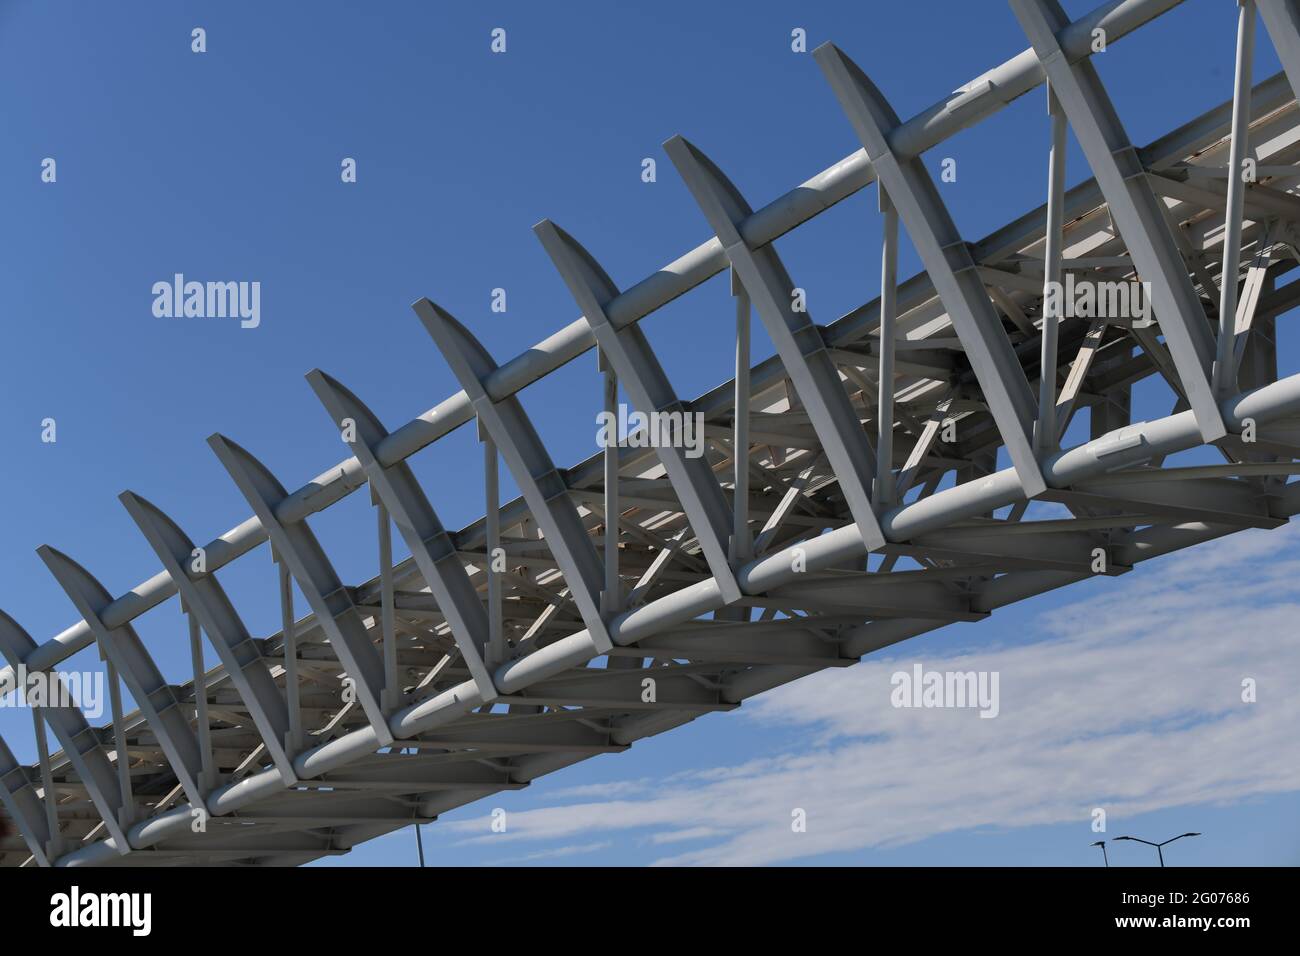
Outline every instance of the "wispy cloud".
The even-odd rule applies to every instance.
[[[586,844],[564,846],[500,860],[493,862],[497,865],[509,865],[546,860],[553,860],[596,852],[612,846],[612,841],[600,841]]]
[[[1300,535],[1290,527],[1271,532],[1249,532],[1171,556],[1039,616],[1028,633],[1005,633],[995,620],[971,629],[972,650],[921,657],[904,643],[853,668],[823,672],[757,698],[731,719],[800,733],[798,750],[655,781],[645,780],[558,792],[559,805],[511,813],[509,833],[486,835],[479,819],[446,825],[466,842],[563,840],[644,829],[650,845],[699,844],[658,860],[667,864],[765,864],[855,849],[897,845],[957,830],[1086,821],[1094,806],[1124,816],[1180,805],[1231,802],[1251,795],[1300,790],[1295,727],[1300,724],[1300,696],[1292,690],[1300,667]],[[1000,715],[982,720],[975,710],[894,708],[890,703],[891,675],[920,662],[927,670],[994,671],[1000,673]],[[807,812],[807,832],[791,832],[795,808]],[[1242,681],[1257,681],[1258,701],[1244,703]]]

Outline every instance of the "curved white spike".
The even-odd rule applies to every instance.
[[[1208,444],[1228,433],[1210,383],[1209,372],[1215,353],[1215,342],[1160,200],[1151,188],[1145,169],[1094,66],[1086,58],[1072,64],[1057,37],[1071,22],[1056,0],[1011,0],[1012,9],[1029,39],[1090,166],[1141,279],[1150,285],[1152,308],[1165,338],[1202,437]]]
[[[977,272],[975,262],[920,158],[905,160],[895,155],[889,144],[889,133],[900,125],[897,116],[882,95],[859,68],[833,44],[823,44],[814,54],[873,164],[877,177],[903,222],[960,339],[1027,497],[1039,495],[1047,488],[1032,447],[1032,431],[1037,412],[1036,399]]]
[[[124,812],[130,812],[132,808],[126,806],[113,764],[95,729],[91,727],[80,709],[69,704],[47,703],[41,706],[44,718],[76,770],[107,830],[124,853],[128,850],[122,827]],[[0,652],[17,674],[25,660],[37,646],[33,638],[9,615],[0,610]],[[54,670],[43,672],[57,689],[59,701],[68,700],[66,686]],[[117,760],[127,759],[124,754],[118,753]]]
[[[874,454],[820,333],[807,311],[795,311],[793,301],[794,283],[773,246],[752,249],[740,234],[739,227],[753,212],[738,190],[709,158],[679,135],[663,145],[718,238],[750,298],[810,418],[866,547],[874,551],[886,543],[871,502],[870,489],[874,476]]]
[[[495,442],[549,544],[599,654],[613,647],[599,609],[599,594],[603,586],[603,565],[568,493],[567,483],[555,465],[518,399],[513,395],[497,403],[491,399],[482,382],[497,369],[496,363],[474,336],[449,314],[425,297],[414,304],[414,309],[468,395],[481,424]]]
[[[186,571],[195,549],[193,541],[164,513],[153,504],[127,490],[119,498],[175,582],[184,605],[196,617],[212,644],[250,714],[268,753],[288,787],[297,781],[284,743],[290,726],[287,704],[259,649],[213,572],[193,576]]]
[[[587,250],[550,220],[544,220],[533,228],[592,329],[600,349],[613,368],[637,411],[648,416],[657,413],[681,416],[683,430],[690,411],[676,396],[671,384],[640,327],[632,324],[621,330],[614,328],[603,306],[620,293],[616,286]],[[732,531],[731,511],[714,472],[705,457],[689,457],[679,445],[655,443],[657,454],[680,501],[716,580],[729,603],[740,598],[741,593],[728,560],[727,542]]]
[[[381,746],[385,746],[393,740],[380,700],[383,678],[382,661],[362,622],[350,590],[344,585],[306,521],[285,525],[276,515],[276,506],[288,496],[285,489],[268,469],[246,450],[218,433],[209,438],[209,444],[250,504],[266,531],[276,554],[287,564],[354,685],[357,697]]]
[[[53,835],[50,831],[43,802],[26,768],[19,763],[2,735],[0,735],[0,800],[17,827],[29,850],[39,866],[48,867],[53,865],[46,848],[50,846]]]
[[[389,434],[371,410],[339,382],[318,369],[307,374],[308,381],[337,426],[350,419],[356,434],[350,445],[365,470],[370,486],[388,511],[403,538],[452,631],[453,638],[486,704],[498,696],[484,661],[488,624],[481,600],[471,582],[451,536],[447,533],[409,466],[404,461],[385,468],[376,458],[376,447]]]
[[[129,624],[110,629],[99,615],[112,599],[110,594],[88,571],[66,555],[45,544],[37,552],[91,629],[103,657],[116,668],[157,738],[167,760],[192,805],[196,807],[207,807],[200,784],[202,760],[198,741],[172,687],[165,679],[133,628]]]

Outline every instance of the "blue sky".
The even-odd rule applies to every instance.
[[[10,463],[0,474],[5,533],[0,542],[0,605],[41,641],[71,625],[76,614],[33,551],[44,542],[69,552],[119,595],[159,568],[115,495],[127,487],[155,501],[201,542],[246,518],[248,508],[203,441],[218,430],[249,448],[293,489],[346,454],[302,375],[318,365],[357,392],[392,429],[455,392],[452,377],[408,306],[425,294],[458,316],[502,362],[578,316],[529,227],[549,216],[585,244],[624,288],[706,239],[707,226],[658,144],[681,132],[708,153],[758,207],[858,148],[812,56],[790,52],[790,30],[804,27],[811,47],[832,39],[868,71],[905,119],[1028,45],[1005,3],[829,3],[645,4],[298,3],[8,0],[0,5],[0,77],[7,89],[0,157],[0,295],[6,334],[0,425]],[[1102,663],[1087,687],[1058,662],[1078,651],[1084,672],[1123,616],[1117,601],[1200,601],[1159,565],[1010,608],[984,624],[953,627],[880,655],[902,666],[984,655],[1022,681],[999,719],[962,726],[898,725],[878,687],[885,662],[811,679],[745,705],[450,815],[424,831],[432,860],[445,863],[648,863],[662,861],[910,864],[1094,863],[1089,808],[1111,806],[1110,836],[1129,828],[1148,838],[1202,829],[1169,854],[1184,863],[1300,863],[1294,700],[1280,679],[1299,663],[1285,626],[1297,593],[1283,576],[1265,593],[1224,585],[1195,618],[1149,620],[1121,640],[1136,678],[1112,685]],[[1234,5],[1194,0],[1095,59],[1134,141],[1142,145],[1231,95]],[[959,176],[942,194],[971,241],[1044,201],[1047,124],[1040,90],[926,155],[931,168],[953,156]],[[824,324],[877,295],[879,248],[875,190],[869,188],[782,240],[779,250]],[[695,397],[728,376],[732,311],[721,276],[642,323],[682,397]],[[526,390],[522,398],[559,465],[591,455],[600,382],[590,355]],[[472,429],[461,428],[412,461],[446,524],[458,528],[482,514],[479,453]],[[262,323],[154,317],[150,287],[180,271],[191,279],[260,281]],[[311,522],[346,581],[373,575],[372,512],[361,494]],[[220,574],[254,633],[278,630],[275,575],[265,546]],[[1205,548],[1246,578],[1300,559],[1294,536],[1280,532]],[[181,618],[173,600],[137,623],[168,676],[180,681],[188,667]],[[1242,668],[1278,677],[1248,715],[1227,708],[1203,686],[1206,673],[1235,686]],[[411,831],[362,847],[341,863],[414,863]],[[28,716],[0,709],[0,730],[23,757],[31,757]],[[740,786],[753,806],[729,819],[709,809]],[[1097,791],[1077,785],[1060,758],[1074,746]],[[789,805],[809,802],[809,832],[789,840]],[[1166,415],[1167,402],[1138,390],[1137,417]],[[486,814],[499,805],[511,815],[507,834],[489,834]],[[1067,183],[1090,176],[1071,140]],[[1279,68],[1261,33],[1256,76]],[[985,749],[986,724],[1018,743]],[[507,53],[491,54],[489,32],[507,30]],[[191,53],[192,28],[207,29],[207,53]],[[641,182],[642,158],[658,160],[658,182]],[[1131,843],[1112,853],[1114,863],[1143,861]],[[41,443],[41,420],[57,420],[58,442]],[[344,157],[357,160],[357,183],[339,181]],[[1296,370],[1296,352],[1283,337],[1282,373]],[[507,289],[507,313],[488,309],[496,287]],[[57,183],[40,182],[45,157],[57,160]],[[1092,734],[1056,726],[1070,713]],[[1084,625],[1078,602],[1102,602]],[[1094,737],[1127,758],[1107,762]],[[772,351],[756,326],[756,359]],[[918,268],[905,244],[900,274]],[[1224,657],[1225,633],[1244,646]],[[94,667],[93,651],[65,666]],[[1066,3],[1076,17],[1093,3]]]

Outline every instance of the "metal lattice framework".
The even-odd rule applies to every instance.
[[[39,552],[82,619],[42,645],[0,612],[0,648],[11,668],[44,673],[93,644],[107,666],[113,721],[97,729],[75,707],[34,706],[38,763],[22,766],[0,739],[0,797],[17,833],[0,844],[0,864],[304,863],[660,733],[769,689],[953,622],[980,620],[1001,606],[1246,528],[1280,526],[1300,503],[1300,375],[1278,379],[1274,319],[1300,303],[1300,284],[1274,284],[1300,261],[1300,110],[1300,9],[1295,0],[1243,0],[1233,99],[1144,148],[1132,146],[1091,61],[1097,29],[1112,44],[1181,0],[1121,0],[1070,23],[1055,0],[1010,0],[1032,46],[904,123],[849,57],[828,43],[814,55],[863,148],[757,211],[700,149],[677,136],[665,146],[715,237],[623,291],[575,239],[547,220],[535,230],[583,316],[503,366],[463,326],[427,298],[413,308],[463,390],[392,432],[345,386],[316,370],[307,379],[355,455],[290,493],[250,452],[218,434],[209,441],[254,515],[201,548],[152,503],[128,491],[120,497],[164,569],[117,598],[70,557],[46,546]],[[973,244],[959,234],[921,154],[1047,81],[1051,129],[1047,204]],[[611,447],[566,471],[556,467],[516,396],[524,387],[594,348],[600,355],[607,409],[622,389],[636,410],[700,414],[708,451],[692,458],[680,448]],[[884,226],[881,295],[826,326],[799,309],[774,240],[876,181]],[[691,402],[680,401],[638,322],[728,268],[736,301],[736,378]],[[444,528],[406,459],[471,420],[485,447],[486,518],[457,533]],[[307,520],[367,484],[378,514],[379,575],[355,587],[341,581]],[[280,578],[283,630],[267,638],[250,635],[216,572],[268,541]],[[1067,274],[1086,281],[1142,280],[1150,290],[1153,320],[1060,318],[1043,293]],[[169,685],[131,624],[178,593],[188,620],[195,679]],[[1177,403],[1168,417],[1131,422],[1131,385],[1155,375]],[[1255,7],[1285,70],[1251,88]],[[1095,179],[1064,191],[1065,124],[1072,126]],[[897,282],[899,224],[917,249],[926,271]],[[750,313],[756,313],[777,354],[750,367]],[[1166,466],[1169,455],[1212,444],[1223,463]],[[1090,440],[1062,450],[1065,429],[1086,409]],[[499,458],[523,492],[517,501],[498,502]],[[1055,502],[1068,517],[1035,519],[1030,502]],[[200,642],[205,634],[221,665],[204,673]],[[394,525],[412,556],[393,566]],[[1252,159],[1256,180],[1230,175]],[[298,618],[292,582],[310,607]],[[139,709],[123,713],[122,684]]]

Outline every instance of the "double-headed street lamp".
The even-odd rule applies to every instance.
[[[1108,868],[1108,859],[1105,846],[1105,840],[1101,840],[1090,845],[1098,847],[1102,849],[1104,864]]]
[[[1160,843],[1156,843],[1129,836],[1121,836],[1114,839],[1119,840],[1138,842],[1155,847],[1158,853],[1161,867],[1165,866],[1163,858],[1162,847],[1184,837],[1194,837],[1202,834],[1195,832],[1188,832],[1169,839]]]

